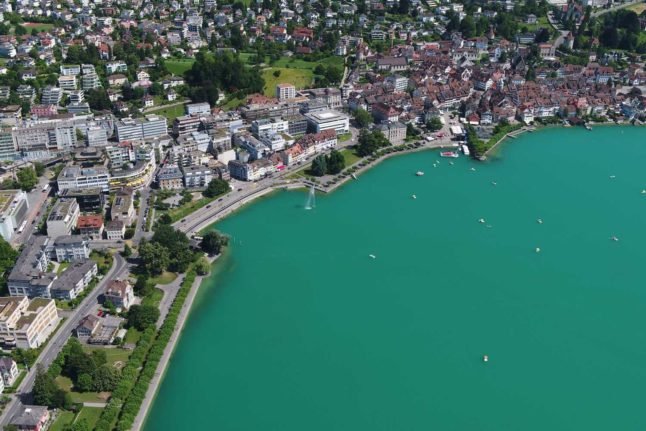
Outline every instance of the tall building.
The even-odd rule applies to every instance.
[[[27,349],[36,348],[45,342],[57,325],[59,320],[54,300],[42,298],[28,299],[24,296],[0,297],[0,334],[5,344],[14,345],[18,348]]]
[[[115,124],[116,134],[119,142],[144,139],[167,135],[168,133],[167,121],[165,117],[161,117],[156,115],[148,115],[143,119],[122,119]]]
[[[7,128],[5,129],[0,129],[0,161],[10,160],[14,160],[18,158],[18,153],[16,143],[14,142],[13,135],[11,129]]]
[[[305,114],[310,127],[314,132],[318,133],[325,130],[335,130],[339,134],[349,133],[349,118],[348,116],[337,111],[327,110],[326,111],[312,112]]]
[[[79,166],[68,166],[63,169],[58,176],[57,181],[59,191],[66,189],[75,189],[100,188],[104,192],[108,192],[110,176],[108,169],[101,166],[90,168],[82,168]]]
[[[89,126],[86,132],[86,142],[89,147],[105,146],[108,144],[108,140],[107,131],[103,127],[99,126]]]
[[[281,83],[276,86],[276,97],[280,100],[292,99],[296,97],[296,89],[294,85],[285,83]]]
[[[26,219],[29,206],[26,193],[20,190],[4,190],[0,192],[0,234],[6,241],[10,241],[15,232]]]
[[[66,235],[70,235],[76,226],[80,213],[80,207],[75,199],[60,199],[53,207],[47,219],[47,233],[49,237],[54,238]]]
[[[48,86],[43,89],[41,97],[41,104],[46,105],[57,105],[60,103],[62,96],[62,90],[58,87]]]

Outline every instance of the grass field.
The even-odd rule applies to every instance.
[[[56,419],[49,428],[49,431],[63,431],[63,429],[74,421],[75,414],[73,412],[65,411],[61,411],[58,415]]]
[[[348,148],[343,149],[339,152],[344,156],[345,164],[346,168],[347,167],[351,166],[360,160],[361,160],[361,156],[360,158],[355,152],[354,149]]]
[[[82,393],[76,392],[71,390],[73,386],[72,381],[68,377],[62,376],[57,376],[55,381],[59,387],[67,392],[69,392],[71,400],[75,403],[92,402],[105,402],[107,401],[106,397],[102,397],[100,393],[94,392],[86,392]]]
[[[165,285],[170,283],[176,279],[177,278],[177,274],[172,272],[166,271],[163,272],[163,273],[158,276],[152,278],[151,277],[149,281],[156,285],[158,284]]]
[[[76,418],[75,423],[83,419],[86,419],[89,425],[89,429],[93,429],[99,418],[104,408],[96,407],[83,407]]]
[[[283,57],[276,61],[272,63],[272,67],[288,68],[303,69],[309,69],[313,70],[317,65],[321,64],[325,66],[328,65],[335,65],[343,68],[343,58],[336,56],[331,56],[318,61],[309,61],[293,58]]]
[[[86,352],[91,352],[95,350],[101,350],[105,351],[107,359],[107,363],[114,366],[118,362],[122,364],[126,362],[132,352],[130,350],[122,349],[117,347],[113,348],[109,348],[96,346],[84,346],[83,349]]]
[[[169,59],[165,60],[165,64],[168,71],[175,75],[183,76],[184,72],[190,69],[195,61],[196,60],[190,59]]]
[[[265,81],[264,94],[267,96],[274,96],[276,85],[280,83],[289,83],[294,85],[298,89],[306,88],[310,87],[313,81],[313,71],[310,69],[272,68],[263,69],[262,76]],[[274,71],[280,71],[280,76],[276,77],[274,75]]]
[[[185,108],[183,104],[180,104],[166,108],[155,111],[152,112],[157,115],[166,117],[169,123],[174,121],[175,118],[185,115]]]
[[[141,337],[141,332],[134,328],[130,328],[127,332],[125,339],[125,343],[128,344],[136,344],[139,340]]]
[[[21,25],[25,28],[30,32],[34,29],[38,31],[47,31],[51,30],[54,26],[54,24],[46,23],[36,23],[26,22]]]
[[[155,288],[152,293],[143,298],[141,305],[147,305],[151,306],[158,307],[164,295],[163,291],[159,288]]]

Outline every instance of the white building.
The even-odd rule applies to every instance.
[[[89,243],[87,239],[79,235],[65,235],[67,236],[62,236],[55,239],[53,245],[53,254],[55,255],[58,262],[68,262],[81,261],[89,258],[90,252]]]
[[[71,234],[73,229],[75,229],[80,213],[80,209],[76,199],[60,199],[53,207],[47,219],[47,233],[50,238],[54,238]]]
[[[75,165],[66,167],[62,170],[57,179],[57,182],[59,191],[66,189],[75,189],[100,188],[105,192],[109,192],[109,185],[110,175],[108,169],[102,166],[98,166],[91,168],[83,168]]]
[[[188,104],[186,106],[186,114],[188,115],[205,114],[209,114],[211,109],[211,108],[208,102],[202,102],[198,103]]]
[[[18,348],[27,349],[37,348],[44,343],[56,327],[59,320],[54,299],[36,298],[30,300],[23,296],[0,297],[0,336],[6,345],[14,345]]]
[[[296,88],[293,84],[281,83],[276,86],[276,97],[280,100],[284,100],[291,99],[296,97]]]
[[[349,133],[349,117],[346,115],[334,110],[323,110],[325,111],[311,112],[303,115],[307,118],[310,127],[314,132],[318,133],[325,130],[335,130],[339,134]]]
[[[26,192],[19,190],[5,190],[0,192],[0,234],[6,241],[10,241],[13,236],[15,231],[19,229],[21,225],[26,219],[27,214],[29,207]]]

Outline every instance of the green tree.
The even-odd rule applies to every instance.
[[[112,108],[112,103],[109,98],[105,89],[101,88],[91,89],[85,92],[85,98],[89,105],[91,109],[96,110],[108,110]]]
[[[132,251],[131,247],[127,244],[125,244],[124,247],[124,249],[122,253],[121,252],[122,256],[127,258],[131,256],[133,252]]]
[[[140,297],[144,297],[152,293],[153,287],[149,280],[148,276],[145,273],[140,275],[139,276],[133,288],[134,292]]]
[[[172,224],[172,220],[171,216],[167,213],[165,213],[161,215],[157,220],[158,223],[168,225]]]
[[[18,183],[21,189],[25,191],[31,191],[35,186],[38,182],[38,178],[34,169],[30,167],[26,168],[19,169],[16,175],[17,177]]]
[[[168,249],[162,245],[154,242],[144,242],[143,240],[139,247],[139,255],[142,261],[144,267],[148,273],[155,275],[161,274],[170,264],[170,257]]]
[[[227,238],[216,231],[209,231],[204,235],[202,240],[200,244],[201,249],[205,252],[211,255],[215,255],[220,254],[223,247],[227,245]]]
[[[313,159],[311,170],[312,175],[317,176],[322,176],[326,174],[327,170],[327,163],[326,158],[324,155],[320,155]]]
[[[40,177],[44,174],[45,170],[45,166],[44,164],[39,162],[35,162],[33,165],[37,176]]]
[[[39,365],[35,379],[32,392],[34,403],[38,405],[46,406],[52,408],[62,408],[68,405],[69,401],[64,390],[60,389],[52,377]]]
[[[203,257],[201,257],[197,262],[195,268],[196,268],[196,272],[200,275],[205,275],[209,273],[210,269],[210,265],[207,259]]]
[[[63,431],[91,431],[91,427],[87,419],[83,418],[71,424],[67,425],[63,429]]]
[[[0,274],[8,275],[10,269],[14,264],[18,256],[18,252],[10,246],[11,245],[0,236]],[[5,276],[0,276],[0,290],[4,290],[6,284],[6,280]]]
[[[147,328],[155,324],[159,318],[160,313],[157,307],[149,305],[132,305],[127,314],[127,321],[128,327],[133,327],[143,332]]]
[[[360,133],[359,139],[358,154],[361,156],[366,156],[371,155],[379,149],[389,145],[388,141],[383,134],[379,131],[371,132],[363,128]]]
[[[354,118],[357,124],[360,128],[364,128],[369,126],[372,122],[372,118],[371,114],[367,111],[363,109],[360,108],[355,111],[355,114]]]
[[[460,30],[464,38],[469,38],[476,36],[476,25],[474,20],[472,16],[468,15],[460,22]]]
[[[433,132],[437,131],[441,129],[443,125],[439,117],[432,117],[427,123],[426,125],[428,129],[432,132]]]
[[[116,386],[118,382],[119,378],[119,374],[117,370],[113,367],[109,365],[102,365],[96,369],[92,376],[93,384],[92,389],[97,392],[101,392],[112,391]]]
[[[180,205],[186,205],[192,202],[193,197],[191,193],[185,190],[182,194],[182,197],[180,201]]]
[[[225,193],[229,191],[230,187],[228,182],[219,178],[215,178],[210,182],[205,190],[204,189],[203,195],[206,197],[212,198]]]
[[[88,374],[84,373],[84,374],[79,375],[75,385],[73,386],[80,392],[88,392],[92,390],[93,384],[92,377]]]
[[[335,175],[339,173],[344,169],[345,165],[345,159],[342,153],[336,150],[332,150],[330,154],[327,159],[327,173],[330,174]]]

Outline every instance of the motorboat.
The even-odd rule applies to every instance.
[[[618,242],[619,240],[620,239],[616,236],[612,236],[610,239],[613,241]]]
[[[539,224],[543,224],[543,220],[539,218],[538,220],[537,218],[537,223]]]
[[[441,157],[450,158],[458,158],[459,156],[460,155],[456,152],[452,151],[444,151],[446,152],[441,152],[440,155]]]
[[[538,247],[536,247],[535,251],[537,252],[535,253],[540,253],[541,251],[542,250]]]
[[[418,176],[424,176],[424,172],[422,171],[417,171],[415,175]]]
[[[414,193],[411,197],[413,198],[411,199],[416,199],[417,198],[415,194]]]
[[[484,224],[486,222],[484,218],[480,218],[478,221],[479,223]]]
[[[370,254],[369,257],[373,259],[376,259],[376,256],[374,254]]]
[[[488,362],[489,360],[489,359],[488,355],[483,355],[483,362]]]

